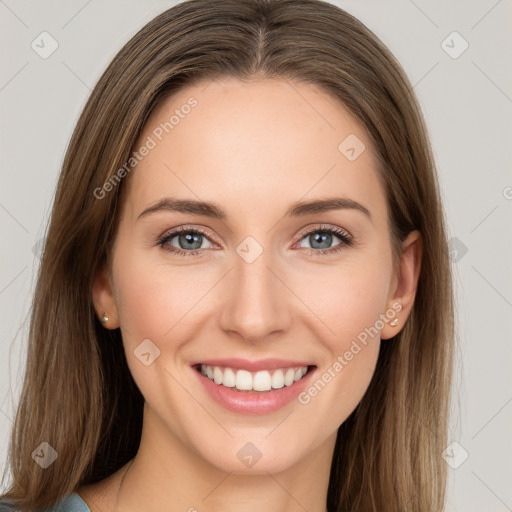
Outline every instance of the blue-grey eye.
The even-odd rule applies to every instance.
[[[187,231],[182,233],[176,234],[171,234],[167,240],[167,243],[172,246],[184,250],[188,249],[193,250],[208,248],[208,246],[203,246],[203,242],[208,241],[206,237],[202,234],[194,231]],[[177,239],[177,245],[171,241]]]
[[[327,231],[320,231],[318,230],[305,236],[303,239],[308,241],[310,245],[306,246],[301,245],[301,247],[308,247],[314,249],[327,249],[332,248],[333,238],[340,238]],[[338,243],[342,243],[341,241]]]

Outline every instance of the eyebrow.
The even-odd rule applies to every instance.
[[[214,203],[185,199],[178,199],[170,197],[166,197],[142,211],[138,218],[139,219],[156,212],[167,211],[202,215],[221,220],[225,220],[227,217],[226,211]],[[359,211],[364,214],[373,222],[370,211],[366,207],[359,203],[348,198],[343,198],[334,197],[296,202],[290,205],[285,213],[285,217],[298,217],[313,214],[317,214],[335,210],[349,209]]]

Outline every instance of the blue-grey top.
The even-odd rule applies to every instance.
[[[59,503],[52,507],[46,510],[45,512],[91,512],[89,508],[77,493],[73,493],[62,499]],[[10,501],[0,499],[0,512],[15,512],[18,510],[12,505]]]

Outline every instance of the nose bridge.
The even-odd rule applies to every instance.
[[[283,285],[270,269],[274,267],[270,250],[263,250],[258,248],[254,241],[249,239],[239,245],[234,260],[234,269],[229,275],[227,288],[223,291],[227,294],[223,303],[223,310],[221,316],[222,327],[227,331],[235,331],[247,340],[256,340],[261,339],[276,331],[287,329],[289,325],[290,315]]]

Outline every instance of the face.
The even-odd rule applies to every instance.
[[[334,98],[312,85],[273,80],[247,82],[225,79],[188,86],[154,110],[135,148],[149,147],[124,185],[122,207],[108,281],[96,278],[95,301],[108,312],[110,329],[120,326],[130,371],[145,398],[145,429],[207,464],[229,472],[275,473],[298,464],[327,446],[332,451],[337,429],[358,404],[372,379],[381,340],[401,330],[388,322],[408,313],[397,306],[405,298],[399,275],[394,274],[385,194],[377,174],[372,145],[364,128]],[[248,461],[250,456],[262,457],[253,468]],[[323,207],[306,204],[333,199]]]

